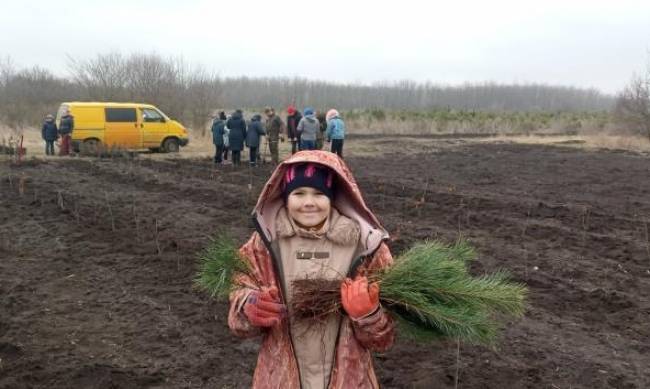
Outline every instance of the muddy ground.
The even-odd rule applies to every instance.
[[[208,159],[151,160],[143,158],[94,160],[75,158],[25,161],[18,167],[2,161],[0,170],[0,388],[249,388],[258,341],[234,339],[226,326],[227,307],[192,289],[196,255],[212,234],[225,227],[242,242],[253,231],[247,216],[271,168],[215,170]],[[415,241],[434,237],[450,241],[462,234],[476,246],[481,256],[471,269],[476,273],[504,268],[530,287],[530,307],[524,319],[510,323],[497,350],[461,344],[459,354],[455,343],[418,345],[401,339],[389,353],[376,356],[376,370],[385,388],[454,388],[457,372],[459,388],[650,388],[650,250],[647,231],[650,218],[650,156],[617,152],[589,152],[562,147],[467,143],[443,140],[408,156],[386,153],[371,157],[347,158],[369,203],[393,236],[392,249],[396,254]],[[387,138],[385,151],[398,148]]]

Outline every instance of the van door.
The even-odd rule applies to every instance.
[[[104,137],[105,115],[104,107],[98,106],[76,105],[78,106],[73,106],[71,110],[74,117],[74,130],[72,134],[72,140],[75,141],[82,142],[87,139],[95,139],[101,142],[105,141]]]
[[[105,128],[105,142],[107,146],[121,147],[131,149],[138,149],[142,148],[142,130],[139,125],[137,119],[136,108],[111,108],[107,107],[105,110],[106,123]]]
[[[163,140],[168,134],[168,124],[162,114],[154,108],[139,108],[140,113],[141,125],[143,132],[143,148],[159,148]]]

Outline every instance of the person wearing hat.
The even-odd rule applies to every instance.
[[[58,129],[61,140],[60,155],[71,155],[72,150],[71,147],[71,139],[72,133],[74,129],[74,117],[70,114],[69,110],[66,110],[61,118]]]
[[[284,136],[282,135],[284,124],[281,118],[277,115],[272,107],[266,107],[264,111],[267,118],[266,121],[266,126],[268,145],[273,165],[277,165],[279,161],[279,141],[284,141]]]
[[[298,151],[300,143],[300,136],[297,130],[297,127],[302,117],[301,113],[292,105],[289,105],[287,109],[287,139],[291,142],[292,148],[292,154],[294,154]]]
[[[371,352],[383,352],[391,347],[395,336],[395,322],[383,309],[379,301],[379,284],[370,284],[365,276],[370,269],[377,270],[390,266],[393,260],[387,245],[388,234],[364,202],[361,192],[346,164],[336,155],[325,151],[299,151],[277,167],[263,189],[252,214],[257,231],[238,251],[251,270],[249,274],[238,274],[233,281],[234,288],[230,295],[228,325],[234,335],[241,337],[263,336],[252,384],[252,388],[323,388],[379,388],[374,371]],[[293,280],[317,279],[340,282],[340,294],[342,310],[317,321],[294,316],[291,305],[294,292]]]
[[[46,155],[54,155],[54,142],[59,138],[57,127],[53,115],[49,114],[45,118],[42,128],[42,137],[46,144],[45,151]]]
[[[217,117],[215,117],[212,125],[211,129],[213,136],[213,143],[215,147],[215,151],[214,162],[217,164],[222,164],[223,158],[225,151],[225,146],[224,135],[226,134],[225,129],[225,125],[227,118],[224,111],[221,111]]]
[[[332,141],[331,146],[331,152],[336,154],[343,158],[343,145],[346,131],[345,124],[341,118],[338,111],[334,109],[331,109],[327,112],[326,117],[327,122],[326,137],[328,142]]]
[[[298,124],[297,131],[299,135],[300,143],[300,150],[316,150],[316,145],[317,135],[320,129],[320,124],[316,116],[313,108],[308,107],[304,109],[304,115]]]
[[[325,135],[325,133],[327,128],[326,113],[319,110],[316,115],[316,117],[320,124],[320,128],[316,138],[316,149],[318,150],[322,150],[324,145]]]
[[[257,166],[258,151],[260,143],[260,138],[266,134],[264,127],[261,121],[261,115],[255,113],[252,117],[246,133],[246,145],[249,149],[249,163],[251,167]]]
[[[241,162],[241,151],[243,150],[247,133],[247,126],[243,116],[243,112],[239,109],[237,109],[226,122],[226,126],[229,130],[229,148],[232,154],[232,162],[234,166],[239,166]]]

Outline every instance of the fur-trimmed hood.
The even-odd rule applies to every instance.
[[[282,181],[287,167],[293,164],[306,163],[314,163],[322,165],[332,170],[336,174],[335,193],[333,207],[342,215],[358,223],[360,234],[360,241],[364,249],[361,255],[372,253],[382,241],[388,238],[388,234],[377,218],[367,207],[355,180],[345,162],[335,154],[326,151],[316,150],[298,152],[283,162],[277,167],[261,192],[253,212],[253,217],[263,238],[268,241],[276,240],[277,234],[275,220],[284,204],[282,193]]]

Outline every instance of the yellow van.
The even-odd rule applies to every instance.
[[[74,118],[74,127],[72,135],[72,146],[75,151],[83,151],[93,153],[101,147],[116,147],[128,149],[149,149],[154,151],[173,152],[178,152],[181,146],[187,145],[189,141],[187,129],[180,123],[170,118],[153,105],[134,103],[83,102],[63,102],[59,108],[56,121],[58,127],[61,118],[67,110]]]

